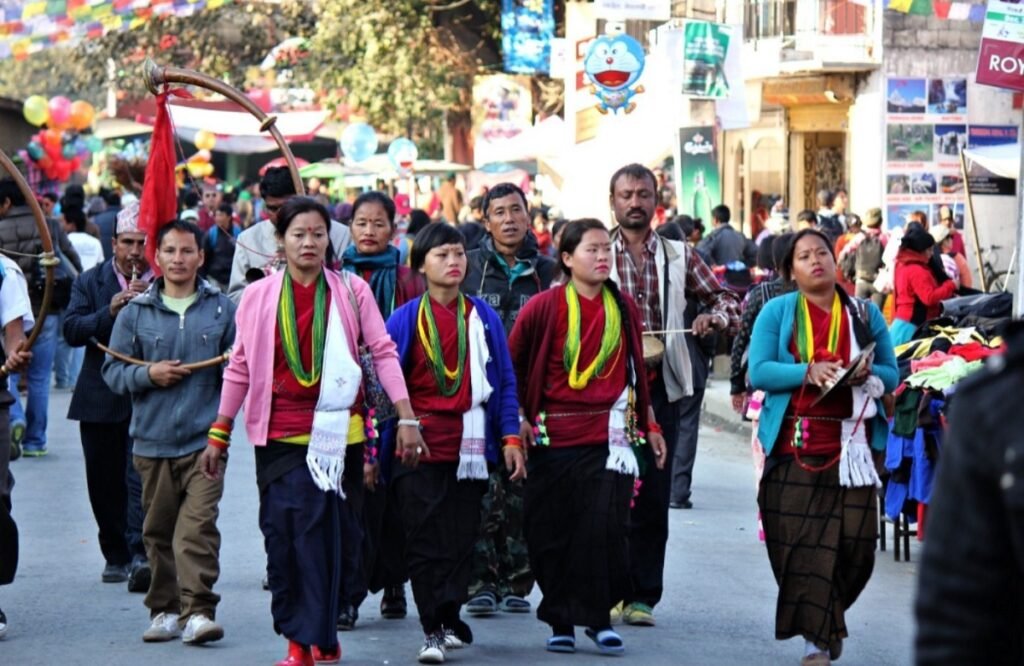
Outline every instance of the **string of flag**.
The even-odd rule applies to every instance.
[[[217,8],[238,0],[0,0],[0,60],[9,58],[22,59],[56,45],[72,46],[84,39],[97,38],[115,32],[138,29],[151,20],[173,16],[186,17],[204,10]]]
[[[969,21],[977,23],[985,21],[986,4],[973,3],[950,0],[883,0],[886,9],[913,15],[932,16],[945,20]],[[872,4],[865,1],[858,4]]]

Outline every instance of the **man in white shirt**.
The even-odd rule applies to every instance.
[[[80,207],[67,207],[62,213],[64,229],[81,262],[83,272],[102,262],[104,258],[102,245],[99,240],[85,231],[88,218]],[[74,387],[84,359],[84,347],[73,348],[67,344],[61,333],[58,338],[54,361],[55,389],[60,390],[70,390]],[[61,328],[66,310],[61,309]]]
[[[4,256],[0,256],[0,324],[3,328],[3,347],[6,353],[6,369],[13,371],[25,371],[31,356],[31,352],[19,350],[34,322],[25,277],[16,263]],[[17,528],[11,514],[11,491],[14,481],[9,471],[11,448],[9,406],[14,402],[5,382],[0,382],[0,586],[12,583],[16,571],[18,551]],[[7,617],[0,609],[0,640],[7,634]]]

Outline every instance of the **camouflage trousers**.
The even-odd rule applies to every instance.
[[[474,548],[471,580],[468,591],[471,598],[481,592],[490,591],[500,599],[510,595],[527,597],[534,586],[534,578],[531,572],[526,542],[523,533],[523,482],[510,482],[508,472],[500,463],[489,476],[488,489],[483,499],[482,509],[481,534]]]

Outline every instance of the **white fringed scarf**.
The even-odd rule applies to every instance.
[[[493,391],[486,377],[486,366],[489,356],[486,334],[482,320],[474,307],[469,315],[467,336],[471,401],[470,409],[463,414],[463,431],[459,454],[459,465],[457,471],[457,480],[484,480],[488,478],[486,455],[486,413],[484,405]]]
[[[315,408],[312,429],[306,457],[307,466],[317,487],[325,491],[334,491],[344,498],[342,484],[351,410],[358,395],[362,380],[362,370],[359,364],[352,356],[334,298],[329,305],[328,319],[325,339],[319,397]]]

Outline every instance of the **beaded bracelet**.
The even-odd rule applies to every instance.
[[[653,433],[662,434],[663,432],[661,426],[657,423],[652,421],[648,423],[648,432]]]

